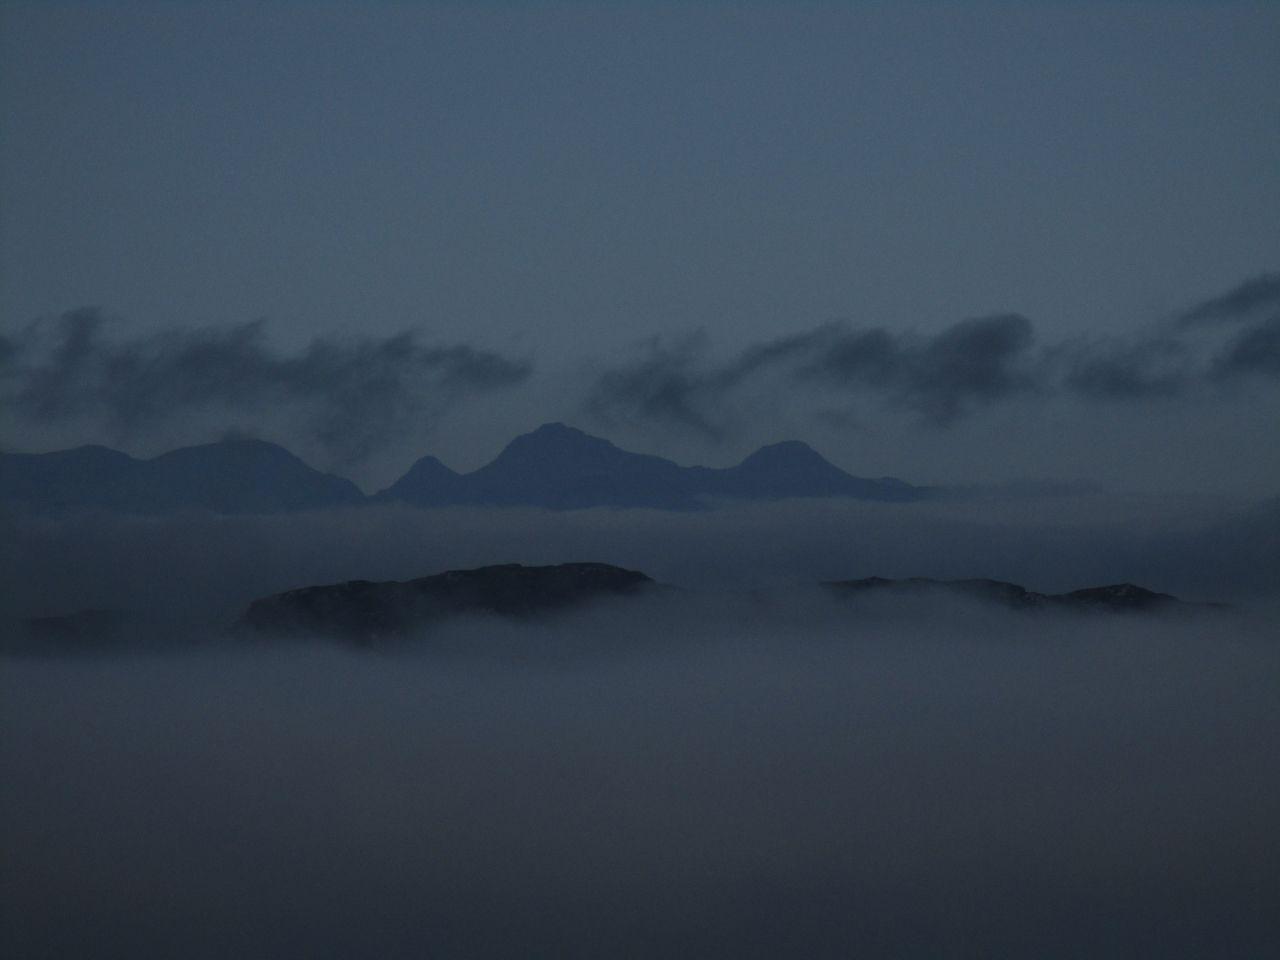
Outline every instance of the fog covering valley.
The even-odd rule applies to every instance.
[[[1126,580],[1192,601],[1239,601],[1250,607],[1280,594],[1280,499],[1255,503],[1210,496],[1149,496],[1099,493],[1079,496],[1000,498],[910,503],[801,499],[755,504],[725,502],[707,513],[604,509],[561,512],[527,508],[422,510],[392,505],[259,516],[198,513],[156,517],[89,514],[61,519],[0,512],[0,617],[52,616],[84,609],[110,609],[213,627],[229,624],[253,598],[296,587],[354,579],[407,579],[445,570],[511,562],[543,564],[591,560],[643,571],[658,581],[692,589],[745,589],[868,576],[1005,579],[1048,593]]]
[[[1260,956],[1280,948],[1280,870],[1274,826],[1280,819],[1280,724],[1276,508],[1208,499],[1093,496],[900,504],[829,500],[724,505],[713,511],[364,508],[270,516],[4,518],[0,565],[8,620],[94,608],[132,611],[137,645],[0,659],[1,941],[14,956],[189,957],[508,956]],[[311,638],[244,637],[225,632],[250,599],[280,590],[353,578],[402,579],[485,563],[596,560],[640,570],[679,589],[601,602],[532,623],[468,617],[368,648]],[[1228,600],[1231,608],[1184,615],[1030,614],[945,595],[832,598],[818,580],[870,576],[1003,577],[1046,592],[1128,580],[1190,600]]]
[[[1280,5],[1254,2],[838,3],[180,3],[0,2],[0,960],[290,960],[386,958],[1280,958],[1280,109]]]

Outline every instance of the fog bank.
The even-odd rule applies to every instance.
[[[728,504],[714,511],[683,513],[650,510],[418,509],[386,506],[275,516],[86,517],[62,520],[0,517],[0,616],[43,616],[90,608],[124,609],[216,624],[230,621],[252,598],[296,587],[352,579],[403,580],[452,569],[508,562],[551,564],[569,561],[600,561],[643,571],[661,581],[694,588],[742,588],[866,576],[1005,579],[1047,593],[1127,580],[1190,600],[1252,601],[1280,595],[1280,501],[1251,506],[1209,499],[1096,495],[1034,499],[898,504],[832,500],[798,500],[764,504]]]
[[[310,643],[206,648],[197,654],[0,663],[3,752],[0,944],[10,956],[183,957],[518,956],[1262,956],[1280,947],[1280,877],[1273,825],[1280,820],[1280,652],[1264,626],[1228,618],[1030,617],[958,602],[848,606],[811,597],[728,608],[709,596],[699,601],[599,606],[551,624],[527,626],[468,620],[378,654]]]

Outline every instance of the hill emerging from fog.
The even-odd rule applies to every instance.
[[[239,439],[175,450],[145,461],[99,445],[41,454],[0,453],[0,504],[34,512],[100,511],[141,514],[196,510],[227,514],[268,513],[394,501],[421,507],[464,506],[533,506],[560,510],[602,506],[685,510],[700,508],[713,499],[772,500],[799,497],[843,497],[887,501],[917,500],[932,492],[893,478],[867,479],[847,474],[802,442],[788,441],[761,448],[732,468],[684,467],[664,458],[622,450],[609,441],[555,422],[513,439],[493,461],[468,474],[457,473],[431,455],[419,459],[397,482],[368,498],[349,480],[313,469],[284,448],[266,441]]]
[[[926,578],[891,579],[871,577],[862,579],[826,582],[822,585],[836,594],[851,595],[880,593],[907,597],[935,593],[959,595],[1013,609],[1059,609],[1084,611],[1143,612],[1166,610],[1176,608],[1216,608],[1220,604],[1190,604],[1168,594],[1156,592],[1130,583],[1124,583],[1084,588],[1060,594],[1046,594],[1033,591],[1014,583],[989,579],[938,580]]]
[[[264,633],[334,636],[361,641],[399,635],[419,627],[464,614],[488,614],[520,619],[563,610],[603,597],[634,595],[656,585],[646,574],[600,563],[569,563],[551,566],[496,565],[468,570],[456,570],[402,582],[349,581],[337,584],[302,588],[253,601],[237,626]]]
[[[363,642],[402,635],[460,615],[479,614],[523,620],[570,609],[602,598],[650,596],[662,587],[644,573],[600,563],[569,563],[551,566],[508,564],[453,571],[402,582],[352,581],[297,589],[252,601],[236,626],[240,630],[267,634],[328,636]],[[1191,604],[1129,583],[1099,586],[1054,595],[1038,593],[1012,583],[977,579],[945,581],[923,579],[893,580],[877,577],[820,584],[835,596],[854,597],[876,594],[909,598],[930,593],[946,594],[1019,610],[1050,610],[1108,613],[1152,613],[1179,610],[1187,612],[1216,605]]]

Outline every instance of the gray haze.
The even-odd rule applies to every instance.
[[[0,444],[31,451],[108,440],[138,455],[247,430],[284,443],[326,470],[342,466],[366,487],[382,487],[424,452],[463,470],[489,459],[509,437],[550,419],[578,423],[633,448],[691,462],[730,463],[766,441],[805,439],[851,472],[930,483],[1085,476],[1126,488],[1275,495],[1280,471],[1275,281],[1280,241],[1280,11],[1274,4],[456,4],[262,5],[5,3],[0,16],[0,363],[6,364]],[[128,384],[72,376],[77,417],[11,399],[28,385],[26,336],[87,308],[108,319],[97,342]],[[207,368],[182,392],[161,385],[185,349],[248,342],[242,367]],[[333,390],[321,396],[306,371],[319,369]],[[345,362],[371,357],[367,371],[348,377]],[[485,377],[451,376],[489,363]],[[769,352],[802,341],[808,352]]]
[[[426,453],[468,471],[541,422],[564,421],[636,451],[720,467],[776,440],[804,440],[851,474],[969,488],[917,504],[814,500],[724,504],[708,511],[350,508],[282,515],[32,516],[0,510],[0,955],[26,958],[605,957],[1259,957],[1280,955],[1280,646],[1280,5],[1263,3],[2,3],[0,16],[0,450],[36,452],[100,442],[143,457],[228,436],[258,436],[378,491]],[[310,584],[419,577],[456,567],[571,561],[613,562],[682,589],[524,625],[472,618],[369,651],[227,633],[252,598]],[[956,600],[831,599],[816,581],[874,576],[1005,579],[1045,593],[1125,581],[1230,608],[1179,617],[1028,616]],[[72,649],[16,647],[20,618],[122,610],[129,644]]]
[[[1269,956],[1280,946],[1275,823],[1280,814],[1278,654],[1273,638],[1245,619],[1028,618],[966,605],[839,605],[808,596],[777,605],[670,600],[603,606],[542,628],[462,623],[383,654],[301,645],[68,661],[7,661],[0,675],[1,942],[21,957],[679,956],[684,957]]]
[[[539,564],[595,560],[642,571],[665,583],[701,590],[766,588],[869,576],[1006,579],[1045,593],[1127,581],[1196,601],[1239,601],[1247,607],[1280,599],[1280,500],[1256,505],[1206,498],[1146,498],[1095,494],[1059,497],[986,499],[959,503],[879,503],[844,500],[800,500],[756,504],[728,503],[708,512],[595,509],[565,512],[523,508],[429,509],[383,506],[266,516],[78,517],[63,520],[0,515],[0,618],[59,615],[81,609],[119,609],[182,623],[226,626],[252,598],[293,588],[353,579],[404,580],[446,570],[511,562]]]

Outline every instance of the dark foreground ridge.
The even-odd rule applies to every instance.
[[[453,571],[402,582],[355,581],[297,589],[253,601],[239,622],[239,627],[275,634],[319,634],[363,641],[395,636],[461,614],[486,614],[522,619],[566,609],[603,597],[635,594],[655,584],[646,574],[600,563],[569,563],[552,566],[501,565]]]
[[[501,565],[454,571],[402,582],[355,581],[296,589],[253,601],[237,625],[239,629],[275,634],[324,635],[360,641],[397,636],[461,614],[484,614],[521,619],[566,609],[601,597],[634,595],[658,587],[646,574],[601,563],[570,563],[553,566]],[[942,581],[919,578],[896,580],[873,578],[822,583],[823,587],[845,596],[874,592],[909,594],[936,591],[958,594],[1016,609],[1037,610],[1063,609],[1106,612],[1153,612],[1218,606],[1211,604],[1193,604],[1130,584],[1093,587],[1056,595],[1037,593],[1012,583],[981,579]]]
[[[361,580],[299,588],[252,601],[232,629],[239,634],[331,638],[365,644],[403,636],[460,616],[477,615],[526,620],[569,610],[601,599],[660,595],[670,590],[641,572],[601,563],[567,563],[553,566],[499,565],[452,571],[406,581],[373,582]],[[1018,611],[1154,615],[1183,615],[1227,609],[1225,604],[1189,602],[1127,583],[1085,588],[1061,594],[1041,594],[1012,583],[988,579],[938,580],[915,578],[897,580],[875,577],[822,583],[835,596],[856,599],[879,595],[907,599],[930,595],[958,596]],[[180,624],[150,619],[144,614],[109,610],[90,610],[0,623],[0,654],[22,656],[107,653],[129,649],[162,649],[184,634]],[[761,598],[758,593],[744,592],[739,599],[745,604]],[[721,599],[734,603],[732,594]]]
[[[937,580],[925,578],[891,579],[872,577],[861,579],[825,582],[823,586],[840,594],[855,594],[881,591],[902,594],[940,592],[959,594],[1017,609],[1065,609],[1122,612],[1142,612],[1201,607],[1218,608],[1221,604],[1200,604],[1188,603],[1168,594],[1161,593],[1128,583],[1085,588],[1061,594],[1045,594],[1032,591],[1013,583],[988,579]]]

